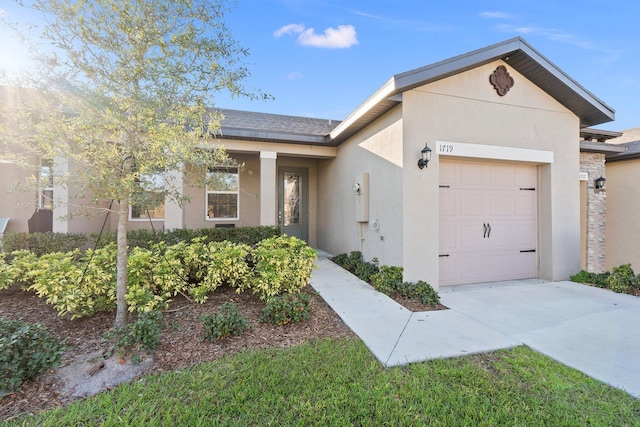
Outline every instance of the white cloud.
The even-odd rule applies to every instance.
[[[483,18],[494,19],[507,19],[512,17],[508,14],[503,12],[492,11],[489,11],[485,12],[481,12],[477,15]]]
[[[295,80],[302,79],[304,76],[301,72],[295,71],[290,73],[285,77],[288,80]]]
[[[341,25],[336,28],[328,28],[321,34],[316,33],[314,28],[307,28],[299,24],[288,24],[275,31],[273,36],[279,37],[285,34],[298,33],[297,42],[304,46],[310,46],[322,48],[348,48],[358,44],[355,27],[351,25]]]
[[[282,35],[294,33],[301,33],[305,30],[305,26],[301,24],[289,24],[282,27],[274,32],[274,36],[277,38],[281,37]]]

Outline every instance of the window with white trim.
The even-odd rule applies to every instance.
[[[163,220],[164,216],[165,182],[163,174],[157,173],[151,174],[141,175],[138,181],[141,190],[132,198],[130,205],[130,220]]]
[[[206,202],[206,211],[205,215],[207,220],[224,220],[239,219],[239,172],[238,167],[212,167],[207,173]]]
[[[51,160],[43,159],[40,163],[38,170],[38,204],[38,209],[53,209],[53,163]]]

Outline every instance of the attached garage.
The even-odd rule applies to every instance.
[[[494,163],[440,159],[440,255],[440,285],[451,285],[537,277],[537,259],[536,255],[537,237],[536,206],[537,166],[515,163]]]

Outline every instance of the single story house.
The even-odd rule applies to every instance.
[[[403,266],[405,281],[424,280],[435,286],[529,278],[563,281],[583,267],[595,271],[604,269],[604,188],[596,188],[596,179],[604,175],[604,156],[623,149],[603,142],[617,134],[592,129],[614,119],[614,110],[570,77],[519,37],[393,76],[342,121],[287,116],[222,109],[225,117],[219,142],[244,167],[209,171],[225,175],[226,185],[218,188],[192,188],[183,184],[183,190],[192,200],[183,206],[169,202],[153,213],[154,227],[167,229],[224,226],[280,225],[285,233],[303,238],[313,246],[334,254],[360,250],[366,260],[377,258],[381,264]],[[0,217],[11,217],[7,231],[26,231],[33,204],[28,211],[16,209],[12,196],[0,195]],[[77,218],[69,222],[58,220],[65,208],[55,208],[50,222],[53,232],[96,231],[99,222]],[[149,227],[149,220],[132,210],[130,227]],[[2,164],[2,181],[18,179],[16,174]],[[56,197],[69,197],[53,183],[46,189]],[[48,165],[42,165],[41,172],[46,174]]]

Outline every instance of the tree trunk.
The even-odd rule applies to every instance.
[[[127,260],[128,256],[127,249],[127,229],[129,209],[129,204],[126,200],[120,202],[119,206],[117,236],[117,281],[116,298],[117,302],[116,309],[115,328],[123,328],[127,325],[128,309],[125,297],[127,290]]]

